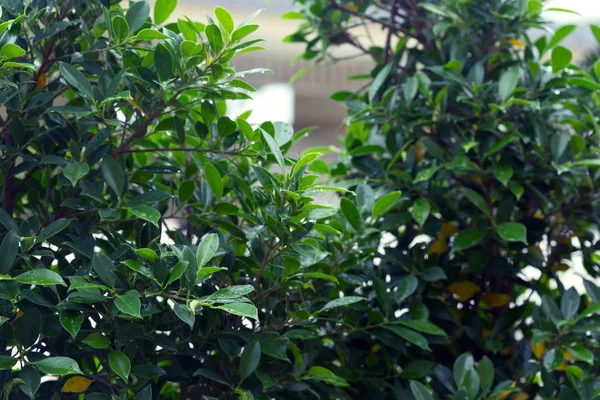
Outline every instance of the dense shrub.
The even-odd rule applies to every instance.
[[[4,399],[49,398],[122,399],[306,398],[308,392],[323,396],[339,393],[350,384],[330,369],[336,350],[333,339],[345,329],[343,305],[362,300],[358,296],[339,299],[337,263],[330,253],[339,243],[337,225],[324,222],[338,212],[333,206],[314,204],[312,196],[337,189],[320,185],[318,175],[305,173],[318,154],[287,160],[283,154],[303,132],[294,133],[291,125],[275,122],[252,127],[246,120],[250,112],[233,119],[226,115],[225,100],[247,99],[254,89],[241,78],[263,70],[236,72],[232,67],[237,54],[260,49],[258,39],[247,39],[257,28],[251,17],[237,25],[223,8],[215,8],[206,25],[185,19],[165,25],[176,1],[158,0],[151,19],[149,2],[139,0],[123,10],[117,1],[75,0],[3,0],[0,28],[1,139],[0,278],[0,385]]]
[[[331,167],[331,176],[357,195],[345,195],[341,202],[347,253],[333,251],[344,278],[341,289],[349,296],[362,281],[360,293],[368,299],[368,310],[353,307],[345,317],[363,332],[341,337],[335,342],[362,398],[469,399],[591,399],[599,397],[598,316],[600,289],[590,280],[585,280],[585,295],[561,282],[562,273],[581,264],[592,279],[599,276],[598,206],[598,132],[600,63],[584,70],[571,63],[573,54],[560,43],[576,27],[572,25],[550,31],[541,15],[547,4],[537,0],[366,0],[351,2],[332,0],[296,0],[300,10],[286,14],[285,18],[305,20],[300,28],[286,40],[307,44],[302,58],[326,64],[340,55],[334,49],[343,45],[372,60],[372,73],[351,78],[365,81],[364,91],[334,93],[333,100],[344,102],[349,112],[341,159]],[[370,329],[393,321],[420,331],[419,335],[408,329]],[[387,214],[372,213],[373,202],[385,201]],[[441,328],[447,335],[439,335],[425,320]],[[592,26],[592,32],[600,41],[600,28]],[[345,398],[355,398],[348,390]]]

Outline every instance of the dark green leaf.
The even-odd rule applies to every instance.
[[[254,340],[246,345],[242,353],[240,361],[240,371],[241,379],[244,380],[248,377],[255,371],[258,366],[260,362],[261,354],[261,348],[259,340]]]

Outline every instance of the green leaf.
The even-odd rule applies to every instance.
[[[214,307],[235,315],[241,316],[253,319],[259,321],[257,308],[253,304],[245,303],[229,303],[216,307]]]
[[[294,277],[301,277],[311,279],[320,279],[325,280],[339,284],[339,283],[338,279],[331,275],[323,274],[325,273],[313,272],[306,272],[308,273],[303,273],[294,275]]]
[[[117,278],[114,272],[115,268],[112,258],[111,260],[106,254],[101,253],[97,253],[93,255],[92,265],[93,269],[100,279],[110,287],[114,287]]]
[[[464,385],[464,382],[467,375],[474,367],[474,359],[471,353],[463,353],[458,357],[454,363],[453,368],[453,375],[456,386],[460,388]]]
[[[251,24],[253,25],[247,25],[239,28],[233,31],[231,39],[232,43],[236,43],[240,41],[249,35],[255,32],[259,27],[259,25]]]
[[[361,227],[361,219],[360,214],[357,207],[352,201],[345,197],[340,200],[340,208],[343,215],[353,228],[357,230]]]
[[[340,307],[344,307],[361,301],[366,300],[362,297],[356,296],[347,296],[332,300],[325,304],[325,306],[318,312],[324,312],[334,308]]]
[[[231,15],[224,9],[220,7],[215,7],[214,12],[215,10],[215,15],[219,23],[223,30],[229,34],[233,33],[234,27],[234,21]]]
[[[158,257],[156,253],[156,252],[151,249],[147,248],[141,248],[135,250],[136,254],[149,261],[152,262],[156,261],[157,257]]]
[[[208,24],[205,29],[205,34],[209,43],[210,47],[215,55],[219,54],[223,48],[224,45],[221,31],[217,25],[213,24]]]
[[[472,203],[483,212],[487,216],[491,219],[491,215],[490,210],[486,202],[483,197],[473,190],[468,188],[461,188],[461,190],[466,197]]]
[[[59,318],[61,324],[70,335],[74,341],[81,327],[84,320],[84,316],[81,312],[73,311],[61,311]]]
[[[157,0],[154,6],[154,22],[156,25],[160,25],[167,20],[175,9],[177,5],[177,0]]]
[[[484,356],[478,364],[477,368],[477,372],[479,376],[480,380],[481,389],[484,394],[488,393],[492,386],[494,382],[495,369],[493,364],[488,357]]]
[[[405,326],[417,331],[432,335],[446,336],[446,333],[442,329],[431,323],[427,321],[415,320],[401,320],[400,323]]]
[[[17,58],[22,56],[26,54],[26,51],[19,46],[15,44],[11,43],[5,43],[0,50],[0,57],[3,57],[11,59],[12,58]]]
[[[197,263],[197,267],[199,270],[203,268],[207,265],[209,261],[213,258],[217,251],[219,246],[219,237],[216,233],[211,233],[204,236],[198,246],[196,256]]]
[[[217,201],[220,200],[223,194],[223,182],[220,174],[216,168],[210,164],[206,164],[204,167],[205,176],[208,183]]]
[[[145,40],[169,39],[170,37],[154,29],[147,28],[142,30],[138,33],[134,39],[134,41]]]
[[[215,273],[223,270],[227,270],[227,268],[221,267],[206,267],[199,270],[196,276],[196,281],[197,281],[207,276],[211,275]]]
[[[416,176],[413,183],[417,183],[426,181],[430,180],[441,167],[437,166],[433,166],[419,171]]]
[[[413,217],[422,228],[429,216],[431,209],[429,201],[423,198],[419,198],[414,202],[411,213]]]
[[[9,231],[4,237],[0,246],[0,274],[6,274],[10,271],[11,267],[15,260],[19,250],[20,246],[20,242],[19,238],[13,231]]]
[[[518,84],[520,73],[519,66],[515,66],[503,72],[498,83],[499,87],[499,96],[502,102],[504,102],[512,95]]]
[[[300,158],[297,162],[292,169],[291,176],[295,175],[301,168],[307,165],[309,165],[316,160],[321,156],[321,153],[315,152],[309,152],[309,153]]]
[[[600,27],[590,24],[591,31],[599,45],[600,43]]]
[[[74,360],[70,358],[58,356],[59,357],[49,357],[45,359],[35,362],[30,363],[39,368],[43,373],[50,375],[60,375],[79,374],[83,374],[79,367],[78,363]]]
[[[182,276],[185,272],[188,267],[189,263],[188,261],[179,261],[173,268],[172,272],[171,272],[167,281],[167,286],[174,282]]]
[[[397,289],[395,293],[394,293],[396,301],[398,304],[402,303],[405,299],[409,298],[416,290],[418,286],[418,280],[414,275],[410,275],[404,277],[400,279],[396,285]]]
[[[487,229],[481,228],[471,228],[466,230],[465,230],[458,233],[453,242],[453,247],[454,251],[462,251],[477,245],[482,242],[485,237],[487,233]]]
[[[571,33],[576,27],[576,25],[566,25],[557,29],[554,35],[550,41],[547,46],[547,49],[553,48],[555,46],[559,43]]]
[[[173,59],[171,53],[164,44],[159,43],[155,48],[154,53],[154,61],[156,69],[158,76],[161,81],[166,81],[171,77],[173,68]]]
[[[396,191],[385,194],[376,200],[372,210],[372,217],[375,219],[383,215],[389,211],[395,204],[400,197],[401,193],[400,191]]]
[[[575,344],[566,348],[574,357],[591,365],[593,365],[594,359],[594,355],[591,351],[580,344]]]
[[[46,241],[52,237],[56,235],[62,231],[71,223],[71,219],[60,218],[43,228],[35,239],[33,245]]]
[[[150,14],[150,7],[148,1],[142,0],[134,3],[130,6],[126,13],[125,18],[129,28],[129,33],[134,33],[140,29],[144,25],[148,19]]]
[[[550,372],[556,369],[562,364],[563,360],[563,356],[562,352],[558,349],[552,349],[546,352],[543,359],[543,365],[546,370]]]
[[[213,301],[220,299],[235,299],[247,295],[255,290],[252,285],[237,285],[233,286],[226,287],[215,292],[204,300],[208,302]]]
[[[101,167],[102,173],[107,183],[120,199],[124,191],[125,183],[125,174],[118,161],[109,155],[105,155],[103,159]]]
[[[66,178],[71,182],[74,188],[79,180],[87,175],[89,171],[89,165],[85,162],[78,162],[69,164],[65,167],[63,173]]]
[[[4,355],[0,355],[0,371],[5,370],[11,370],[16,363],[17,363],[17,359]]]
[[[428,345],[428,341],[425,337],[418,333],[406,328],[395,326],[385,326],[385,328],[390,330],[400,337],[411,343],[416,346],[424,350],[431,351]]]
[[[20,283],[27,284],[33,284],[41,286],[49,286],[58,285],[67,286],[61,276],[55,272],[48,269],[39,268],[21,274],[15,277],[14,280]]]
[[[84,75],[78,70],[70,64],[62,62],[59,62],[59,69],[63,78],[72,86],[82,93],[89,100],[94,100],[94,94],[93,89],[90,83]]]
[[[410,385],[411,391],[416,400],[433,400],[433,397],[428,389],[421,383],[417,381],[410,381]]]
[[[561,312],[565,320],[571,320],[576,316],[579,309],[580,303],[580,297],[577,291],[574,287],[571,287],[562,295],[561,300]]]
[[[261,356],[261,346],[259,340],[254,340],[246,345],[243,350],[241,355],[240,364],[240,376],[242,381],[249,377],[257,368],[260,362]]]
[[[553,73],[557,73],[561,71],[569,65],[572,59],[572,52],[564,47],[558,46],[553,49],[552,53],[551,62]]]
[[[81,341],[85,344],[96,349],[102,349],[110,347],[110,343],[109,339],[100,333],[95,332],[91,334]]]
[[[368,95],[369,103],[373,103],[377,94],[383,85],[390,73],[392,69],[393,64],[388,64],[382,68],[374,79],[369,87]]]
[[[131,370],[131,364],[129,358],[123,353],[119,351],[111,349],[108,355],[109,364],[112,370],[127,383],[130,372]]]
[[[348,387],[349,383],[344,379],[336,375],[331,371],[323,367],[318,366],[314,366],[310,368],[306,379],[321,381],[333,386],[338,387]]]
[[[195,315],[187,306],[179,304],[180,303],[175,303],[174,306],[174,311],[178,318],[188,325],[191,329],[193,329],[195,322]]]
[[[123,16],[117,15],[112,18],[112,28],[115,35],[119,42],[127,38],[129,34],[129,28],[128,24],[126,20]]]
[[[139,295],[136,291],[129,291],[122,295],[117,296],[114,302],[115,305],[122,313],[133,316],[137,318],[142,318],[140,313],[141,309],[141,303]]]
[[[525,225],[520,223],[512,222],[507,222],[497,226],[497,232],[500,237],[504,240],[508,242],[521,242],[527,245],[527,231]]]
[[[161,213],[156,209],[150,206],[146,205],[139,205],[128,208],[134,215],[142,219],[151,223],[158,228],[159,227],[158,223],[161,217]]]
[[[513,171],[512,167],[508,164],[502,164],[497,166],[494,170],[494,176],[505,186],[506,186],[513,175]]]
[[[260,129],[263,137],[281,169],[285,173],[285,160],[277,143],[271,135],[267,132],[261,128]]]
[[[541,308],[547,318],[551,320],[555,325],[559,325],[564,319],[561,311],[556,304],[552,298],[544,294],[542,297],[542,301]]]

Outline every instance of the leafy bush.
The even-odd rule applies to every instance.
[[[347,392],[345,398],[450,399],[592,399],[600,397],[598,333],[600,289],[590,280],[584,280],[586,292],[583,296],[560,279],[563,272],[581,264],[590,277],[596,279],[600,271],[600,243],[598,239],[598,130],[600,63],[585,70],[571,63],[573,54],[560,43],[576,26],[564,26],[553,32],[547,29],[541,14],[547,6],[540,0],[399,0],[381,1],[295,0],[300,9],[283,17],[305,21],[286,41],[306,43],[302,58],[318,63],[336,61],[335,47],[353,47],[357,57],[365,56],[373,61],[372,73],[351,78],[367,82],[359,92],[337,92],[331,97],[347,105],[347,132],[340,158],[329,171],[338,184],[357,193],[341,198],[345,252],[333,252],[344,277],[341,289],[348,295],[357,291],[368,299],[368,310],[353,308],[346,319],[363,331],[337,338],[339,356],[360,396]],[[399,323],[393,329],[370,329],[382,324]],[[595,37],[600,41],[600,27],[591,26]]]
[[[318,154],[292,160],[282,155],[303,132],[294,133],[290,125],[277,122],[253,126],[246,122],[249,112],[231,120],[226,114],[225,100],[247,99],[254,89],[242,77],[262,70],[235,72],[232,59],[239,53],[260,50],[259,39],[247,39],[258,27],[249,18],[236,25],[227,11],[217,7],[206,25],[186,19],[164,25],[177,2],[158,0],[151,19],[149,2],[139,0],[124,10],[117,1],[74,0],[38,1],[4,0],[0,28],[0,83],[2,87],[0,250],[0,383],[5,399],[157,399],[304,398],[308,390],[314,394],[340,393],[349,383],[329,368],[336,349],[330,337],[343,334],[343,306],[363,298],[339,296],[336,260],[327,256],[339,243],[341,224],[326,223],[338,209],[313,203],[313,196],[328,190],[344,190],[320,185],[317,175],[305,173]]]

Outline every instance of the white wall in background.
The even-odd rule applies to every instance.
[[[257,92],[251,94],[253,98],[252,100],[237,100],[228,102],[227,107],[227,113],[230,118],[234,118],[243,113],[249,110],[253,110],[248,122],[252,124],[259,124],[268,121],[282,121],[293,125],[294,121],[295,93],[293,87],[287,84],[282,83],[266,84],[258,89]]]

